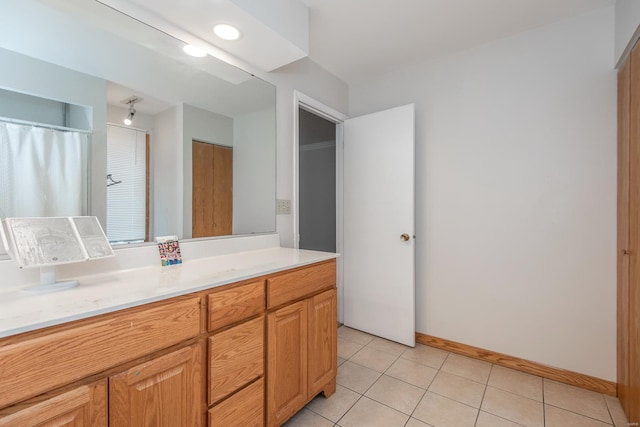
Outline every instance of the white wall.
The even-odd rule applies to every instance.
[[[277,187],[276,191],[277,199],[292,200],[294,175],[293,165],[294,160],[293,135],[294,126],[293,122],[294,112],[293,91],[297,90],[340,112],[348,112],[349,88],[345,83],[309,59],[305,58],[262,77],[277,86]],[[282,247],[294,247],[293,215],[276,215],[276,227],[281,239]],[[296,207],[292,205],[292,213]]]
[[[615,11],[615,61],[618,62],[640,23],[640,1],[636,0],[616,0]]]
[[[0,117],[29,121],[60,126],[66,126],[65,119],[65,103],[44,98],[27,95],[22,93],[9,90],[0,89]]]
[[[416,104],[416,263],[417,331],[614,381],[616,372],[616,75],[612,68],[614,17],[612,6],[425,64],[350,87],[350,111],[353,116],[412,102]]]
[[[233,146],[233,120],[232,118],[186,104],[184,104],[184,145],[191,147],[191,141],[195,139],[202,142],[206,142],[219,145],[229,146]]]
[[[182,162],[183,156],[182,147],[183,109],[181,104],[156,115],[154,127],[156,133],[151,152],[151,169],[153,196],[150,210],[153,214],[153,236],[174,235],[178,231],[178,238],[182,238],[181,234],[183,217],[182,200],[181,196],[183,184],[183,166]]]
[[[276,130],[275,109],[271,108],[234,118],[233,145],[233,234],[247,234],[269,230],[275,232],[275,190],[276,182],[274,178],[275,153],[273,145],[273,136]]]

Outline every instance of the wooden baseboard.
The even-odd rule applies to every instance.
[[[616,396],[616,383],[587,375],[549,366],[507,355],[424,334],[420,333],[416,333],[416,342],[440,349],[496,364],[502,366],[556,381],[613,396]]]

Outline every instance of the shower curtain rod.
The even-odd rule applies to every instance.
[[[92,131],[61,126],[47,124],[36,122],[10,118],[4,117],[0,117],[0,122],[30,126],[49,129],[62,131],[67,132],[75,132],[87,134],[91,134]]]

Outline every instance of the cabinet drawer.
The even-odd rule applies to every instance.
[[[209,405],[229,395],[262,375],[264,371],[264,318],[261,317],[244,323],[212,336],[209,340]]]
[[[209,426],[242,427],[260,427],[264,426],[264,378],[260,379],[234,395],[210,409],[208,414],[209,422]]]
[[[235,323],[263,312],[265,305],[264,281],[258,281],[234,288],[213,293],[208,296],[208,327],[210,331]]]
[[[25,336],[23,341],[9,340],[5,346],[0,341],[0,391],[0,408],[66,384],[125,362],[148,354],[198,335],[200,331],[200,297],[182,297],[167,303],[160,303],[149,306],[112,313],[94,320],[82,321]]]
[[[268,308],[272,308],[317,292],[332,287],[336,285],[336,264],[335,259],[331,261],[319,264],[312,265],[301,269],[271,277],[267,281],[267,304]]]

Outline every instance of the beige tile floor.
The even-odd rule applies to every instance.
[[[327,399],[319,395],[287,423],[285,427],[396,427],[514,427],[521,426],[544,427],[628,427],[618,399],[589,391],[419,344],[411,348],[342,326],[338,330],[338,361],[337,392]]]

